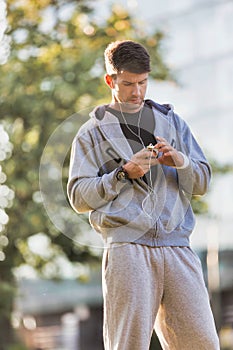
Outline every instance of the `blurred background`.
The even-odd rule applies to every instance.
[[[192,204],[197,216],[196,228],[192,238],[192,247],[200,256],[221,342],[221,350],[233,350],[233,181],[232,140],[233,120],[231,116],[233,104],[232,96],[233,86],[233,0],[181,0],[177,3],[170,0],[128,0],[115,2],[110,0],[40,0],[0,0],[0,216],[0,350],[103,350],[102,338],[101,243],[89,227],[86,216],[76,216],[66,201],[66,186],[70,145],[77,130],[88,117],[88,113],[95,105],[109,102],[110,96],[109,91],[103,80],[104,71],[103,52],[109,42],[120,39],[132,39],[140,42],[147,47],[151,55],[152,69],[147,96],[161,103],[172,103],[177,113],[187,121],[210,161],[213,169],[213,178],[209,193],[202,198],[193,197]],[[151,349],[161,349],[155,334],[151,343]]]

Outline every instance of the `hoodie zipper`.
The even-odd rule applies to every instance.
[[[157,220],[155,223],[154,232],[152,236],[152,242],[153,246],[157,246],[158,244],[158,240],[159,236],[158,231],[158,227]]]

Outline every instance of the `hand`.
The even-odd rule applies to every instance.
[[[158,136],[157,138],[156,136],[157,141],[158,141],[155,147],[162,155],[158,157],[158,162],[161,164],[169,166],[181,167],[184,163],[184,159],[182,155],[166,141],[167,140],[163,138]]]
[[[134,154],[130,161],[126,163],[123,167],[127,172],[129,176],[130,179],[136,179],[141,177],[149,171],[151,166],[158,164],[158,160],[156,155],[154,152],[145,148]]]

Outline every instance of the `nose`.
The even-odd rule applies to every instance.
[[[141,92],[139,84],[137,84],[133,85],[132,95],[133,94],[135,96],[140,96]]]

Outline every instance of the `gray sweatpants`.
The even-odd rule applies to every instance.
[[[104,250],[103,263],[104,328],[104,338],[105,350],[148,350],[152,333],[154,328],[160,340],[163,349],[176,350],[215,350],[220,349],[207,291],[204,283],[201,265],[199,258],[189,247],[151,247],[130,243],[117,245]]]

